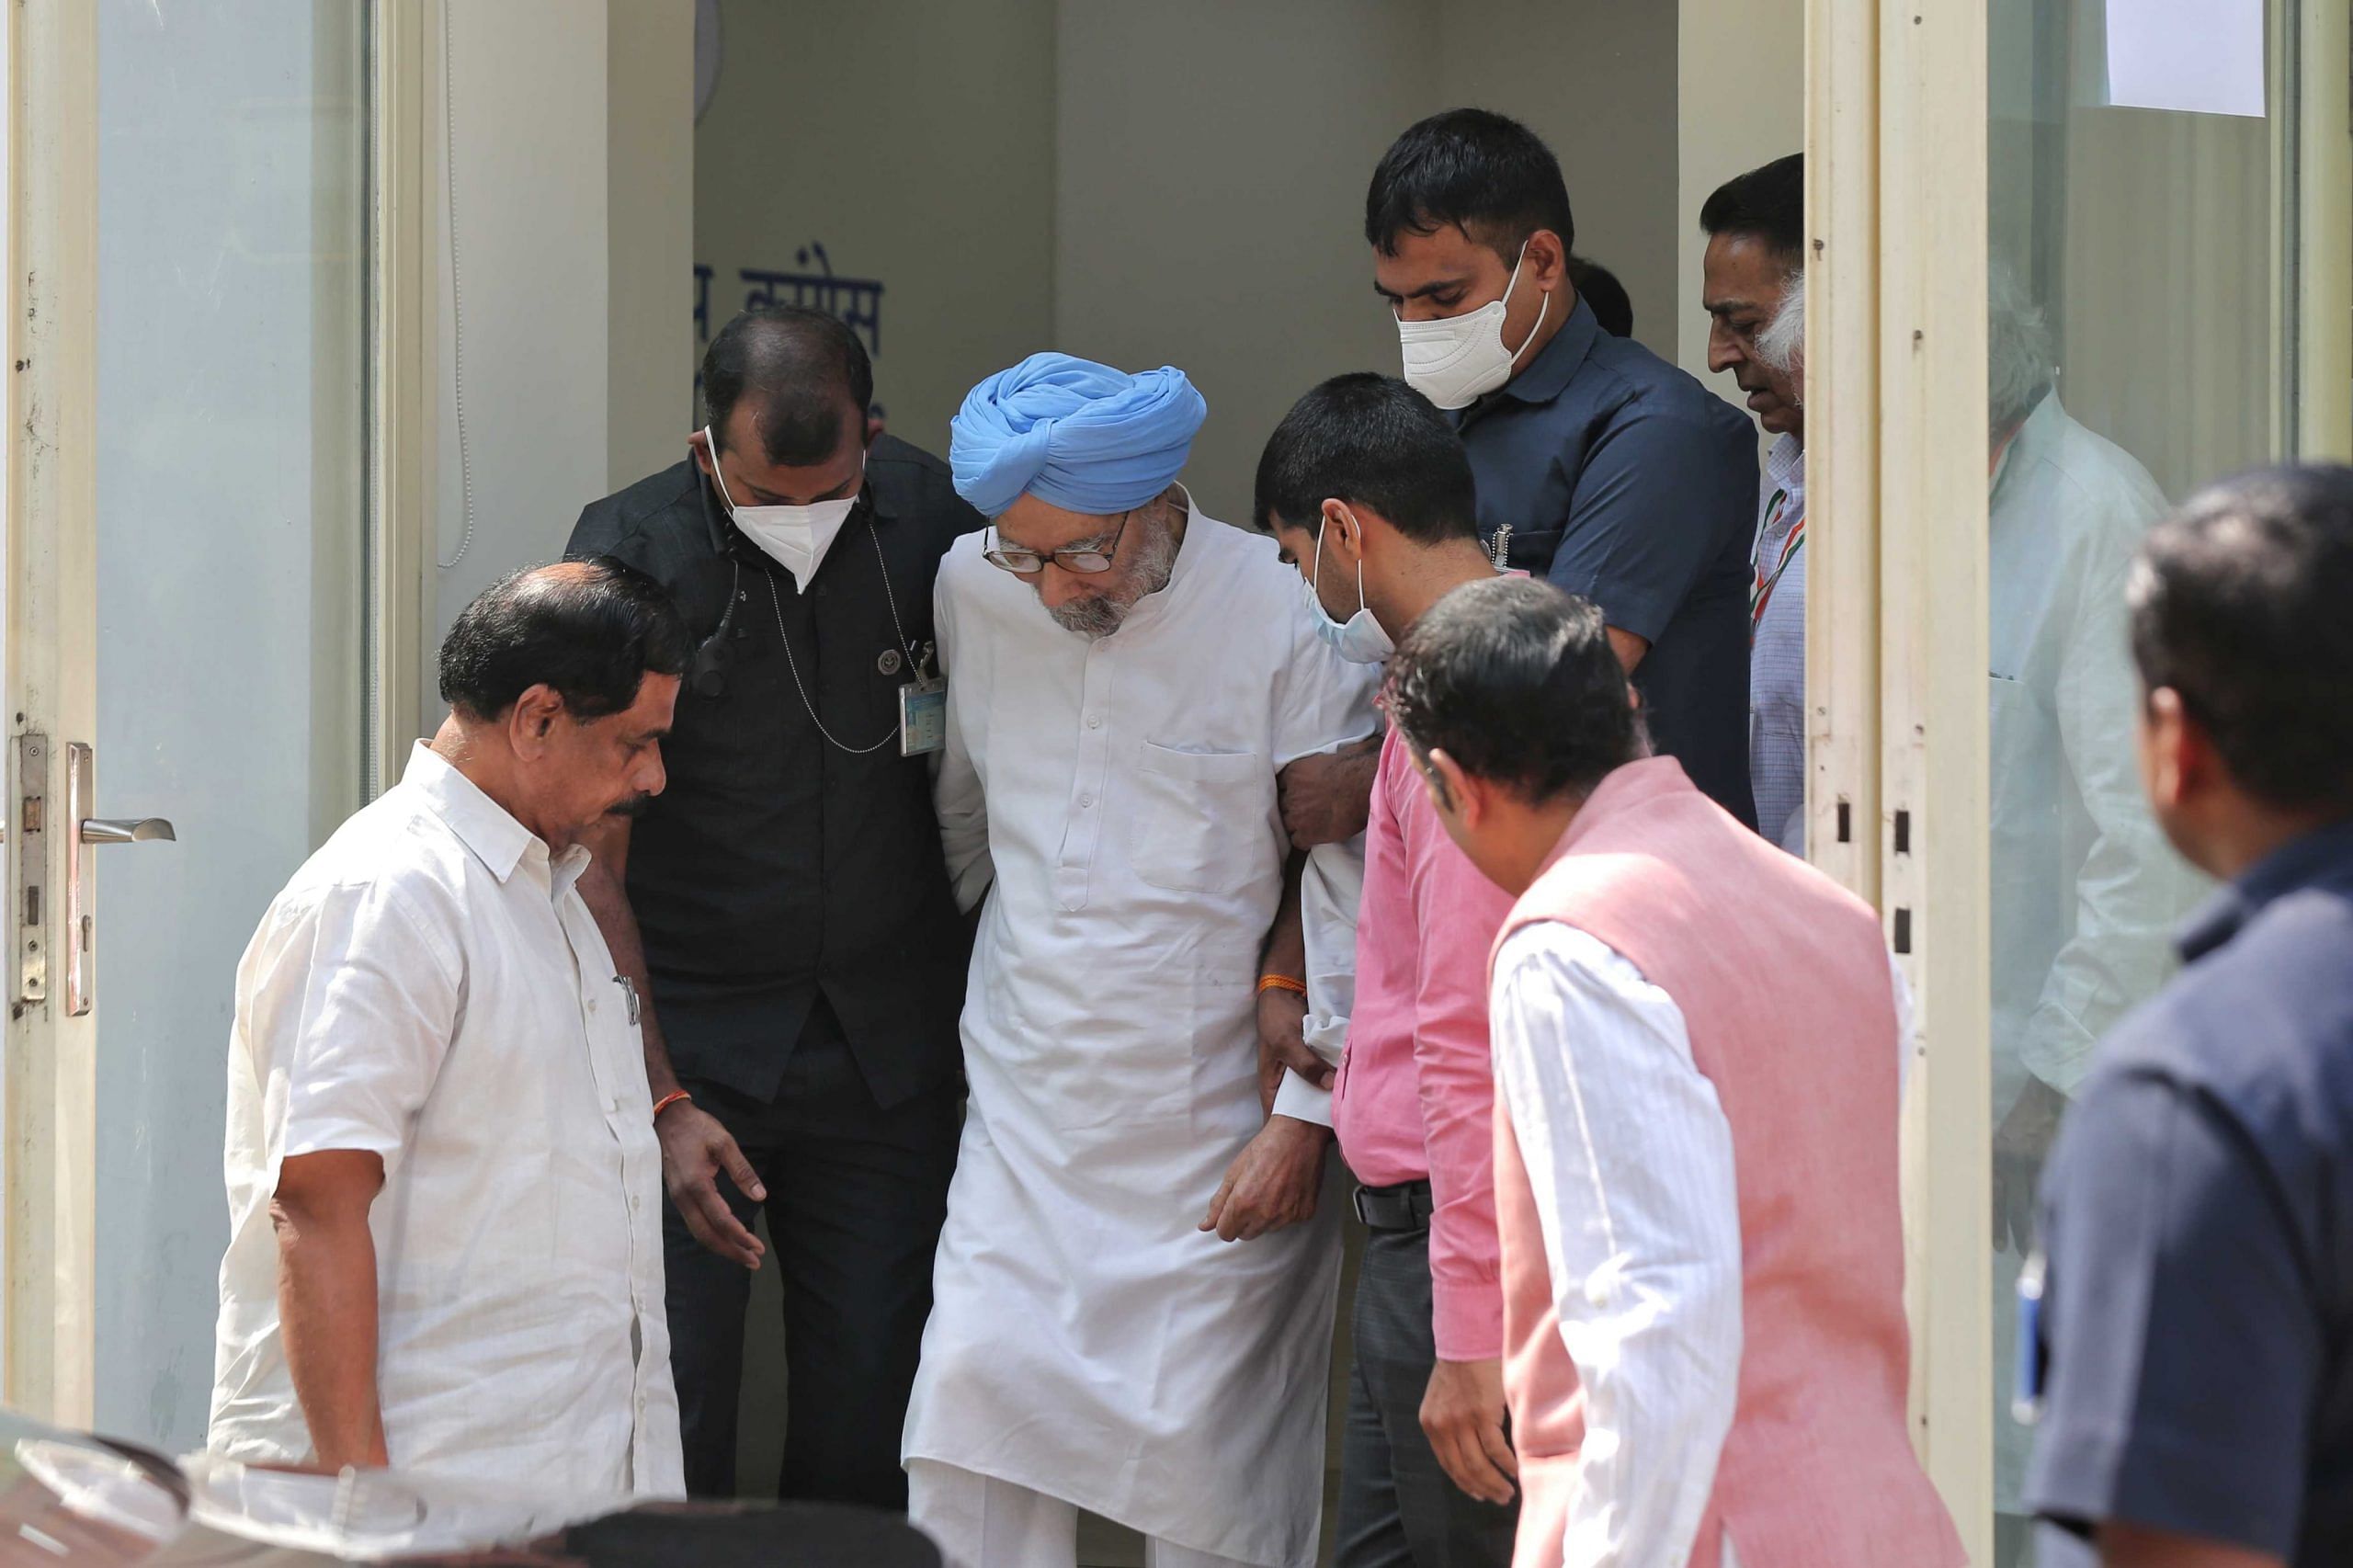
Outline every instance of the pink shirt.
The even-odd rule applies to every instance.
[[[1429,1244],[1438,1357],[1457,1361],[1496,1358],[1503,1348],[1502,1301],[1494,1188],[1493,1080],[1488,1029],[1487,963],[1492,946],[1513,901],[1474,868],[1447,836],[1408,749],[1392,730],[1384,740],[1371,801],[1358,938],[1357,991],[1331,1109],[1342,1155],[1358,1182],[1381,1187],[1427,1178],[1434,1200]]]

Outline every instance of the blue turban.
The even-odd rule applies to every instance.
[[[1107,517],[1140,506],[1163,492],[1183,469],[1192,437],[1206,417],[1206,402],[1180,370],[1168,367],[1134,376],[1069,354],[1040,353],[975,386],[951,422],[950,462],[955,488],[975,508],[992,518],[1004,513],[1025,493],[1071,512]]]

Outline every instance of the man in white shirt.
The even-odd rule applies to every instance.
[[[1750,771],[1760,834],[1795,854],[1804,853],[1805,673],[1804,248],[1802,154],[1790,154],[1725,183],[1704,204],[1699,222],[1710,237],[1704,258],[1703,302],[1711,316],[1709,368],[1732,374],[1762,430],[1778,437],[1767,456],[1760,490],[1757,531],[1751,553]]]
[[[1372,731],[1369,676],[1323,646],[1272,541],[1205,517],[1176,480],[1207,408],[1179,370],[1139,374],[1047,353],[982,382],[955,418],[950,457],[958,490],[995,526],[955,543],[940,568],[936,624],[950,686],[938,800],[949,871],[964,906],[983,908],[962,1028],[971,1098],[906,1436],[911,1516],[963,1568],[1042,1568],[1073,1563],[1081,1507],[1142,1532],[1160,1568],[1234,1563],[1302,1568],[1314,1561],[1337,1256],[1333,1204],[1317,1204],[1330,1138],[1298,1095],[1269,1119],[1261,1101],[1254,987],[1283,896],[1288,853],[1276,798],[1283,766]]]
[[[296,874],[267,912],[240,967],[230,1056],[225,1166],[233,1233],[222,1268],[210,1446],[234,1458],[321,1467],[386,1466],[586,1500],[683,1492],[678,1427],[663,1307],[661,1160],[630,993],[575,886],[588,858],[578,839],[608,815],[631,811],[664,787],[661,745],[691,648],[659,585],[617,562],[592,560],[513,574],[460,614],[440,651],[440,688],[451,712],[395,787],[347,822]]]

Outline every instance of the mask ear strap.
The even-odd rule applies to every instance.
[[[706,449],[710,458],[711,475],[731,515],[735,508],[728,490],[721,468],[720,458],[710,426],[706,426],[703,430],[706,442]]]

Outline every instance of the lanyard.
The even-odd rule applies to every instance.
[[[1791,497],[1786,489],[1777,489],[1768,504],[1767,518],[1759,529],[1752,552],[1752,583],[1749,598],[1752,619],[1752,639],[1779,582],[1805,540],[1806,515],[1802,511],[1783,539],[1774,567],[1768,574],[1765,569],[1762,557],[1766,536],[1779,520]]]

